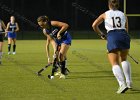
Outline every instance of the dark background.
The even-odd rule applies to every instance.
[[[33,24],[37,24],[36,21],[37,17],[41,15],[45,15],[49,16],[51,20],[57,20],[62,21],[67,23],[71,26],[69,30],[92,31],[92,27],[91,26],[95,18],[91,18],[91,17],[78,10],[73,7],[72,8],[72,3],[75,2],[76,2],[80,5],[86,8],[97,16],[103,13],[107,10],[108,10],[108,4],[107,0],[0,0],[1,5],[0,9],[0,18],[7,24],[11,15],[15,15],[16,17],[16,19],[20,26],[21,31],[27,31],[31,30],[33,31],[37,30],[37,27]],[[140,11],[139,0],[127,0],[127,10],[126,8],[127,13],[131,14],[135,14],[136,13],[140,14]],[[139,30],[140,26],[139,27],[140,17],[128,17],[129,21],[129,28],[131,31],[138,30]],[[2,8],[1,8],[3,5],[7,7],[11,10],[15,10],[12,12],[11,13]],[[123,0],[120,0],[120,10],[123,11]],[[103,24],[101,27],[103,28]]]

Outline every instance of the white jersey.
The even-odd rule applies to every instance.
[[[126,29],[125,26],[126,22],[126,18],[123,12],[122,12],[118,10],[109,10],[105,12],[106,17],[105,18],[104,23],[105,21],[105,27],[107,31],[107,32],[111,30],[120,29]]]

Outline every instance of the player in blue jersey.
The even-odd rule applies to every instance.
[[[7,33],[8,35],[8,54],[11,54],[10,49],[11,51],[11,45],[13,40],[13,54],[16,54],[16,39],[17,33],[19,30],[19,26],[17,22],[15,22],[15,18],[16,17],[12,16],[10,17],[10,21],[7,25],[6,31],[9,33]]]
[[[3,43],[4,34],[2,33],[5,31],[6,27],[3,21],[0,19],[0,65],[2,61],[1,62],[2,58],[2,55]]]
[[[56,60],[58,55],[58,60],[60,65],[61,71],[60,79],[61,78],[65,78],[65,73],[66,69],[65,66],[66,68],[66,63],[65,59],[67,52],[68,51],[71,44],[71,37],[68,31],[67,31],[69,26],[68,24],[58,21],[50,21],[48,17],[46,16],[42,16],[38,17],[37,21],[39,25],[43,30],[44,35],[47,37],[47,43],[49,43],[49,42],[53,45],[54,49],[54,60],[55,62],[55,58]],[[52,70],[52,76],[51,74],[50,79],[54,78],[54,72],[56,68],[54,66]],[[49,46],[45,47],[47,48],[47,52],[49,52]],[[60,49],[60,50],[57,49],[61,48]]]
[[[105,40],[105,35],[100,29],[98,26],[104,21],[106,30],[107,30],[107,35],[106,37],[107,41],[108,57],[110,62],[112,66],[112,70],[114,75],[116,78],[118,82],[120,87],[119,88],[117,92],[118,93],[124,93],[128,88],[132,88],[131,71],[131,67],[128,61],[127,60],[127,56],[129,52],[130,46],[130,38],[128,34],[128,22],[127,18],[124,13],[118,10],[119,6],[119,0],[108,0],[108,2],[109,10],[99,16],[94,22],[92,26],[95,32],[99,34],[103,40],[104,38]],[[120,67],[120,62],[118,61],[121,61],[122,70]],[[124,78],[125,76],[125,80]]]

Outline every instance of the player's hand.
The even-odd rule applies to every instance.
[[[46,33],[46,29],[44,27],[43,32],[45,35]]]
[[[50,58],[48,58],[48,64],[52,63],[51,62]]]
[[[7,37],[7,33],[5,33],[5,37]]]
[[[57,34],[57,39],[60,40],[62,38],[60,34]]]
[[[106,39],[106,35],[103,33],[100,34],[101,39],[105,39],[104,40]]]

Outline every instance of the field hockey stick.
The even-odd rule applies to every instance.
[[[128,55],[136,64],[140,63],[135,59],[134,59],[129,53]]]
[[[38,71],[37,74],[39,77],[41,75],[41,71],[42,72],[48,68],[48,67],[52,65],[52,63],[47,64],[44,68],[43,68]]]
[[[12,33],[14,31],[3,31],[5,32],[0,32],[0,34],[4,34],[10,32]]]
[[[85,14],[86,15],[90,16],[92,18],[97,18],[98,16],[94,14],[94,13],[90,11],[86,8],[82,6],[75,2],[73,2],[72,5],[74,7]],[[101,38],[102,39],[106,39],[106,34],[98,34]]]
[[[92,18],[97,18],[97,16],[93,13],[84,7],[83,7],[77,3],[75,2],[73,2],[72,5],[74,7],[82,12],[87,15],[91,17]]]

